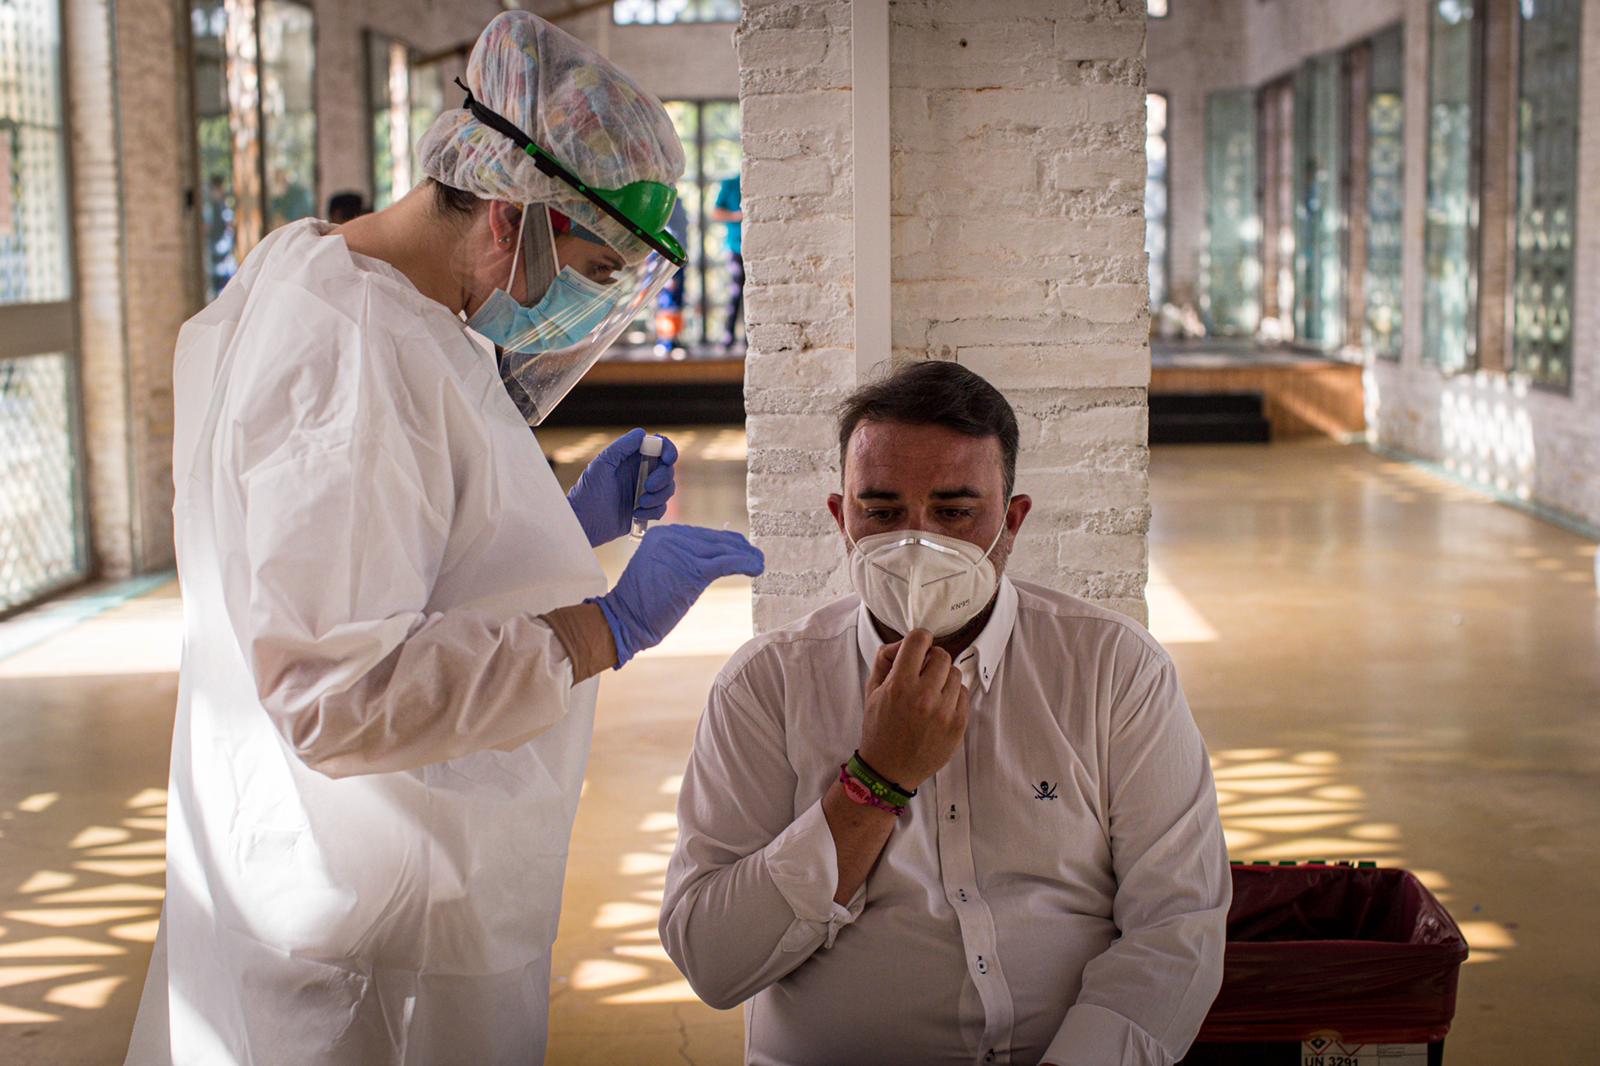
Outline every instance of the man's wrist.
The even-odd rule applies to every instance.
[[[854,753],[868,771],[898,791],[909,797],[914,796],[922,781],[904,767],[899,766],[894,759],[871,747],[865,742]]]
[[[866,760],[858,748],[842,766],[842,773],[861,784],[877,798],[901,809],[905,808],[916,794],[916,788],[903,786],[877,770]]]

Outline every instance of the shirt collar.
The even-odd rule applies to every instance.
[[[1018,594],[1009,579],[1003,574],[999,581],[997,596],[989,619],[975,641],[957,659],[958,664],[975,658],[976,673],[985,691],[989,689],[999,666],[1013,630],[1017,614]],[[857,635],[859,651],[869,671],[879,649],[884,645],[864,603],[858,607]]]

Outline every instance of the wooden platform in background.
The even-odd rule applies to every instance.
[[[1245,348],[1157,348],[1154,352],[1150,391],[1151,395],[1260,394],[1273,441],[1323,436],[1341,439],[1366,430],[1362,365],[1281,350]]]

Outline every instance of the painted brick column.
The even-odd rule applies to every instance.
[[[1143,617],[1148,519],[1146,387],[1149,379],[1147,280],[1143,242],[1145,8],[1125,0],[1014,0],[978,5],[952,0],[902,0],[891,7],[892,277],[894,360],[956,359],[993,381],[1016,406],[1023,431],[1019,488],[1036,503],[1012,563],[1012,572]],[[768,556],[768,574],[757,583],[757,628],[770,628],[846,590],[843,553],[822,499],[839,484],[832,408],[855,383],[852,310],[849,4],[747,1],[737,39],[744,110],[747,297],[751,349],[747,369],[751,531]]]

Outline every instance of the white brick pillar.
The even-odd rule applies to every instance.
[[[1143,620],[1148,519],[1146,387],[1149,379],[1147,279],[1143,248],[1144,6],[1142,0],[899,0],[890,6],[892,344],[894,360],[937,358],[959,360],[995,383],[1015,405],[1022,428],[1019,491],[1032,494],[1036,506],[1011,564],[1015,574],[1093,599]],[[767,630],[847,589],[838,535],[822,501],[840,480],[832,411],[874,355],[855,351],[850,3],[747,0],[737,37],[744,122],[747,298],[750,344],[746,375],[751,529],[769,564],[756,586],[756,626]]]

